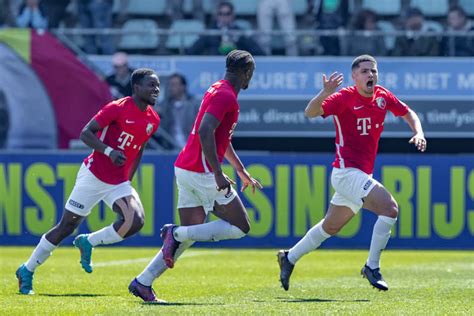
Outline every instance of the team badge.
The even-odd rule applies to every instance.
[[[151,135],[153,129],[153,125],[150,123],[148,123],[146,129],[146,131],[147,135]]]
[[[377,104],[377,106],[381,109],[385,109],[386,105],[386,102],[384,98],[383,97],[379,97],[375,100]]]

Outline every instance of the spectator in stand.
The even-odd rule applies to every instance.
[[[255,41],[249,37],[241,35],[232,34],[228,31],[241,30],[235,23],[234,7],[232,3],[224,0],[217,5],[217,16],[210,28],[212,30],[219,30],[224,33],[221,35],[202,35],[193,45],[193,46],[186,50],[186,53],[190,55],[201,55],[205,54],[216,55],[225,55],[235,49],[245,50],[249,52],[253,55],[264,55],[265,53]]]
[[[435,56],[439,55],[439,41],[434,36],[423,36],[419,34],[420,32],[435,31],[425,24],[425,19],[423,13],[417,8],[411,8],[407,11],[405,24],[406,36],[397,37],[395,44],[395,47],[392,53],[395,56]]]
[[[121,98],[132,95],[132,88],[130,83],[131,75],[134,71],[129,67],[127,54],[123,52],[116,52],[112,57],[112,63],[114,70],[114,72],[106,78],[106,80],[110,87],[111,93],[115,99]]]
[[[267,55],[271,55],[271,35],[267,33],[274,30],[273,25],[275,14],[278,21],[279,26],[281,30],[285,31],[285,37],[286,55],[290,56],[294,56],[298,55],[298,49],[296,43],[296,36],[293,34],[295,29],[295,16],[291,4],[291,0],[260,0],[258,5],[257,14],[257,19],[259,31],[265,33],[260,36],[260,43],[264,51]]]
[[[348,0],[320,0],[315,2],[314,0],[307,0],[307,7],[306,20],[314,19],[315,21],[316,29],[321,30],[336,30],[344,28],[348,17]],[[323,55],[332,55],[336,56],[341,54],[341,44],[338,36],[321,36],[319,40],[323,48]]]
[[[112,28],[112,18],[113,0],[81,0],[77,2],[79,18],[79,24],[81,28],[98,28],[96,29]],[[94,35],[85,36],[85,44],[84,49],[87,54],[95,54],[99,53],[111,55],[115,49],[113,39],[113,37],[109,35],[100,35],[97,39]],[[97,50],[99,46],[101,50]]]
[[[181,150],[184,146],[194,124],[195,119],[199,109],[199,102],[191,95],[187,92],[187,82],[185,77],[181,74],[175,73],[170,76],[168,80],[166,99],[159,107],[158,111],[161,119],[160,127],[173,139],[174,143],[172,144],[165,140],[163,146],[168,149],[176,149]]]
[[[66,9],[70,2],[70,0],[42,0],[43,5],[44,4],[47,16],[48,16],[48,24],[49,28],[58,28],[61,21],[67,16],[66,11]]]
[[[442,50],[442,54],[446,56],[474,56],[474,37],[465,37],[457,36],[450,37],[448,36],[443,39]],[[447,31],[465,32],[474,31],[474,27],[473,23],[469,20],[466,13],[462,7],[456,6],[452,6],[449,11],[447,21],[448,26]]]
[[[354,18],[351,24],[351,29],[354,31],[367,31],[360,35],[353,35],[348,38],[348,55],[361,55],[366,54],[383,56],[387,54],[387,49],[383,37],[370,34],[373,31],[379,31],[376,24],[377,20],[377,16],[375,12],[369,9],[365,9],[360,11]]]
[[[20,7],[19,12],[16,18],[16,22],[17,26],[23,28],[46,29],[48,25],[48,21],[46,15],[44,6],[41,2],[41,0],[25,0]]]

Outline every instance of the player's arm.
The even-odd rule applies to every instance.
[[[334,93],[338,87],[342,84],[343,80],[343,75],[334,71],[328,79],[324,73],[322,78],[323,82],[323,87],[317,95],[310,100],[304,112],[305,116],[309,118],[312,118],[323,115],[324,113],[322,106],[323,101],[328,97]]]
[[[220,124],[220,121],[213,115],[207,112],[203,116],[198,132],[203,152],[213,171],[216,181],[218,191],[228,188],[226,189],[230,190],[230,185],[236,183],[226,176],[222,171],[221,165],[218,160],[217,152],[217,148],[215,140],[215,131]]]
[[[144,150],[146,146],[146,143],[144,143],[138,153],[136,158],[133,162],[131,168],[129,178],[129,179],[131,182],[137,169],[140,163],[143,153]]]
[[[407,122],[414,134],[408,142],[414,144],[417,148],[419,150],[423,152],[426,150],[427,144],[419,117],[418,116],[413,110],[409,109],[408,108],[408,113],[401,117]]]
[[[234,149],[231,142],[225,153],[225,157],[229,163],[233,166],[242,182],[241,193],[250,185],[252,188],[252,192],[255,192],[256,187],[262,190],[262,185],[255,179],[251,177],[251,176],[245,168],[237,154]]]
[[[80,139],[88,146],[94,150],[103,153],[108,156],[109,156],[113,163],[120,166],[125,163],[126,158],[123,152],[115,150],[108,146],[100,140],[97,136],[98,131],[102,130],[102,128],[98,122],[94,119],[91,119],[82,130],[80,135]]]

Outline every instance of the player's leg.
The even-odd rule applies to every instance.
[[[16,273],[19,280],[20,288],[20,293],[25,294],[32,292],[32,280],[35,269],[41,264],[45,262],[52,252],[60,243],[63,239],[72,234],[74,230],[78,227],[89,213],[93,206],[95,206],[101,197],[95,187],[95,183],[90,181],[90,172],[83,164],[77,175],[76,182],[70,196],[65,205],[65,209],[61,219],[58,224],[45,234],[42,237],[39,243],[26,263],[20,266]]]
[[[367,261],[361,272],[364,277],[366,277],[373,286],[381,290],[388,290],[388,286],[380,273],[380,261],[381,253],[385,248],[391,235],[391,229],[396,222],[398,214],[398,206],[393,196],[379,183],[376,184],[364,200],[363,207],[375,213],[378,217],[373,229],[373,232]]]
[[[338,197],[336,194],[332,200],[325,218],[311,228],[301,240],[289,250],[280,250],[277,255],[278,262],[280,267],[280,282],[285,290],[289,290],[289,281],[295,265],[298,260],[306,254],[320,247],[320,246],[325,240],[339,232],[344,226],[354,215],[354,211],[347,206],[332,204],[334,203],[338,203]]]
[[[141,298],[145,301],[156,301],[156,295],[152,287],[152,283],[164,273],[168,268],[165,262],[163,254],[163,247],[154,258],[150,262],[147,266],[129,285],[129,290],[132,294]],[[203,207],[199,206],[200,207],[191,207],[179,209],[180,220],[181,226],[187,226],[201,224],[206,220],[206,213]],[[192,246],[195,241],[188,241],[186,242],[176,242],[176,249],[174,252],[174,259],[173,264],[186,249]]]
[[[118,186],[105,196],[104,200],[107,204],[112,206],[112,210],[118,215],[116,221],[110,225],[90,234],[81,234],[76,237],[74,244],[81,251],[81,264],[84,270],[89,273],[93,272],[91,261],[92,249],[97,246],[117,243],[137,233],[144,226],[144,210],[138,195],[128,182]]]
[[[250,229],[250,225],[247,213],[239,197],[234,193],[232,200],[224,202],[219,201],[226,204],[220,204],[216,201],[212,212],[220,219],[208,223],[197,225],[175,227],[173,236],[177,241],[182,242],[191,240],[194,241],[215,241],[231,239],[239,239],[246,235]]]
[[[32,287],[33,274],[38,266],[42,264],[51,256],[52,252],[59,245],[62,240],[72,234],[75,229],[80,225],[85,218],[67,210],[65,210],[59,223],[41,237],[40,241],[27,261],[18,268],[16,272],[16,275],[19,281],[19,290],[21,294],[34,294]]]

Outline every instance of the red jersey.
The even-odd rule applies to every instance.
[[[239,112],[239,105],[237,101],[237,95],[232,86],[227,80],[220,80],[212,84],[204,96],[198,113],[192,130],[188,138],[187,143],[179,154],[175,163],[176,167],[191,171],[202,173],[207,172],[212,172],[211,167],[205,158],[197,131],[198,131],[203,117],[205,113],[209,113],[216,117],[220,122],[220,124],[215,131],[215,139],[218,159],[221,164],[226,151],[230,143],[238,118]]]
[[[384,127],[384,122],[387,110],[391,111],[395,116],[402,116],[408,113],[408,106],[399,100],[389,91],[383,87],[376,85],[374,89],[374,94],[370,98],[360,95],[355,86],[344,88],[325,99],[322,105],[324,112],[323,118],[333,114],[336,131],[336,156],[332,166],[338,168],[352,167],[357,168],[368,174],[372,174],[380,137]]]
[[[146,110],[142,112],[135,103],[132,97],[126,97],[111,102],[104,106],[94,117],[94,118],[103,129],[99,132],[98,136],[101,141],[115,150],[119,150],[123,152],[127,158],[125,164],[121,166],[114,165],[110,158],[101,152],[93,151],[84,161],[85,164],[96,177],[102,181],[109,184],[118,184],[129,180],[132,165],[142,147],[157,129],[161,120],[158,115],[151,106],[147,106]]]

